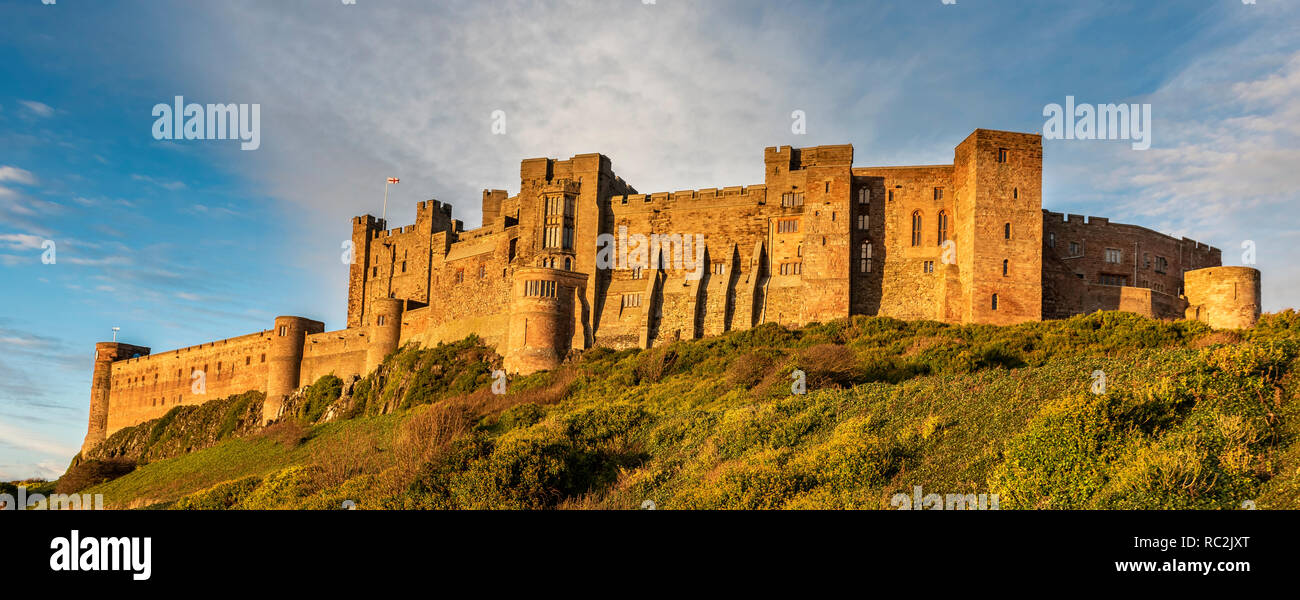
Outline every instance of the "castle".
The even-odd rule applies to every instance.
[[[402,344],[447,342],[475,334],[500,351],[509,372],[524,373],[556,367],[572,352],[594,347],[647,347],[751,328],[767,321],[793,326],[862,314],[961,323],[1011,324],[1106,310],[1126,310],[1157,318],[1198,318],[1217,328],[1250,328],[1260,312],[1260,272],[1248,267],[1221,267],[1220,249],[1185,238],[1174,238],[1137,226],[1042,210],[1042,136],[980,129],[956,146],[952,165],[854,168],[852,145],[766,148],[762,185],[640,194],[613,172],[610,159],[600,154],[522,160],[519,192],[483,191],[481,228],[467,231],[448,205],[432,199],[418,204],[415,224],[390,230],[383,220],[368,216],[354,218],[346,329],[327,332],[320,321],[290,316],[278,317],[270,330],[157,354],[142,346],[113,342],[96,344],[86,451],[118,429],[163,416],[170,408],[255,389],[266,393],[263,421],[275,420],[286,395],[330,372],[343,378],[367,374]],[[193,382],[201,377],[205,394],[195,394]]]

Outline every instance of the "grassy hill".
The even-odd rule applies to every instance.
[[[347,499],[364,509],[523,508],[637,508],[649,499],[660,509],[889,508],[895,494],[999,494],[1001,508],[1239,508],[1248,500],[1260,508],[1300,508],[1300,446],[1296,446],[1300,314],[1266,315],[1256,330],[1217,333],[1196,322],[1159,322],[1124,313],[1100,313],[1066,320],[1001,327],[859,317],[792,330],[773,325],[644,351],[592,350],[559,370],[513,379],[505,395],[492,394],[490,373],[501,359],[474,339],[427,349],[407,347],[388,357],[379,371],[352,383],[324,377],[293,401],[288,419],[267,429],[245,427],[230,413],[247,397],[208,411],[206,435],[190,421],[183,435],[168,432],[185,418],[147,423],[119,436],[136,440],[133,471],[82,491],[103,494],[111,507],[338,509]],[[796,370],[805,374],[807,394],[791,393]]]

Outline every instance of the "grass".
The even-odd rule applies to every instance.
[[[858,317],[791,330],[772,325],[643,351],[592,350],[559,370],[513,379],[506,395],[491,395],[489,371],[500,359],[474,339],[428,349],[403,348],[355,386],[349,419],[305,426],[283,443],[268,431],[226,440],[213,447],[146,465],[127,476],[95,487],[111,506],[137,506],[176,502],[183,508],[335,508],[350,498],[361,508],[633,509],[650,499],[660,508],[734,509],[889,508],[891,497],[920,485],[926,494],[999,494],[1002,508],[1236,508],[1248,500],[1263,508],[1300,507],[1300,425],[1294,402],[1300,390],[1300,315],[1289,312],[1267,316],[1250,332],[1215,332],[1196,322],[1159,322],[1123,313],[1100,313],[1066,320],[1002,327]],[[1106,394],[1092,393],[1096,370],[1106,374]],[[791,385],[801,371],[808,393],[791,394]]]

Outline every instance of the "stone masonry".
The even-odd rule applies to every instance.
[[[161,416],[173,407],[251,390],[267,392],[263,421],[276,419],[285,396],[325,375],[365,375],[401,345],[452,342],[474,333],[503,354],[509,372],[526,373],[556,367],[572,353],[593,347],[641,348],[747,329],[768,321],[793,326],[862,314],[958,323],[1011,324],[1106,310],[1127,310],[1159,319],[1193,318],[1221,328],[1250,328],[1260,313],[1259,271],[1246,267],[1220,267],[1220,250],[1192,240],[1174,238],[1144,228],[1042,210],[1042,139],[1039,135],[978,129],[956,146],[952,165],[854,167],[852,145],[766,148],[763,155],[764,181],[754,185],[641,194],[614,173],[610,159],[600,154],[522,160],[519,193],[484,190],[482,227],[467,231],[448,205],[432,199],[418,204],[415,224],[394,229],[371,215],[353,218],[346,329],[328,332],[318,320],[280,316],[267,331],[155,354],[145,347],[116,343],[97,344],[86,450],[119,429]]]

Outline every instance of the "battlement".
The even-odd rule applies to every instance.
[[[706,188],[698,190],[684,190],[673,192],[663,192],[647,194],[616,195],[610,198],[610,202],[616,209],[623,205],[630,208],[647,205],[660,209],[674,205],[690,203],[699,203],[713,205],[720,201],[760,205],[765,203],[767,198],[767,186],[761,184],[748,186],[734,186],[722,188]]]
[[[1214,254],[1221,251],[1214,246],[1185,237],[1177,238],[1142,226],[1129,224],[1112,222],[1109,218],[1056,212],[1043,209],[1044,223],[1049,229],[1059,225],[1067,225],[1076,230],[1081,228],[1085,230],[1090,227],[1103,228],[1116,228],[1153,239],[1160,239],[1180,243],[1190,251]]]
[[[544,157],[521,160],[520,176],[522,181],[544,181],[549,182],[554,179],[571,179],[575,177],[573,173],[594,172],[610,176],[614,176],[611,159],[599,153],[589,153],[574,156],[567,160],[562,160]]]
[[[432,219],[440,216],[446,219],[450,219],[452,215],[452,205],[449,203],[444,203],[434,199],[431,199],[417,203],[417,222],[426,218]]]
[[[847,145],[829,145],[801,148],[794,148],[790,146],[770,147],[765,148],[764,155],[764,163],[770,167],[778,165],[793,171],[816,167],[839,166],[851,166],[853,161],[853,146]]]

